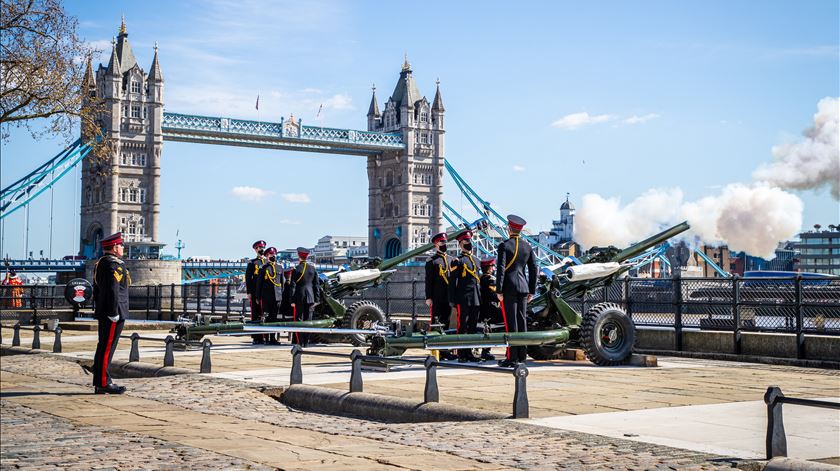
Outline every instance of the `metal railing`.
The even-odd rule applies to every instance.
[[[363,392],[362,367],[362,362],[390,364],[422,365],[425,369],[426,377],[424,392],[424,403],[439,402],[439,389],[437,379],[437,367],[445,368],[462,369],[495,373],[512,374],[515,380],[515,389],[513,401],[513,418],[529,418],[529,408],[526,379],[529,373],[527,367],[523,364],[519,364],[514,369],[505,368],[441,362],[430,355],[423,360],[395,357],[388,357],[364,355],[358,350],[354,349],[349,355],[340,353],[315,351],[308,351],[295,344],[291,350],[292,358],[292,366],[290,374],[290,385],[303,384],[302,362],[300,357],[307,355],[349,359],[351,363],[351,375],[349,383],[349,392]]]
[[[190,344],[182,340],[176,340],[173,336],[169,335],[162,339],[155,337],[144,337],[135,332],[130,335],[121,335],[120,338],[131,339],[131,346],[129,354],[129,362],[140,362],[139,341],[165,342],[165,350],[163,362],[163,367],[173,367],[175,363],[174,358],[174,347],[175,343],[180,343],[186,346]],[[201,342],[202,350],[202,357],[200,365],[200,373],[211,373],[211,353],[212,342],[206,338]]]
[[[42,331],[47,332],[52,332],[54,335],[54,340],[52,350],[53,353],[62,353],[62,343],[61,339],[62,333],[62,329],[58,326],[54,329],[44,329],[39,325],[37,324],[33,326],[22,326],[18,321],[14,326],[0,325],[0,330],[5,329],[13,329],[13,333],[12,346],[21,346],[20,334],[20,330],[29,330],[33,332],[33,337],[31,347],[33,350],[41,348],[40,334]],[[2,343],[2,336],[0,336],[0,343]]]
[[[775,457],[787,457],[787,444],[785,431],[783,422],[782,407],[784,403],[795,405],[824,408],[840,410],[840,403],[827,401],[787,397],[782,392],[778,386],[769,386],[764,396],[764,401],[767,405],[766,459],[770,460]]]

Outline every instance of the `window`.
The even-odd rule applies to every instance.
[[[120,217],[121,227],[125,228],[127,221],[126,217]]]
[[[131,110],[131,118],[140,118],[141,116],[140,106],[138,105],[132,105]]]
[[[125,153],[122,153],[121,156],[121,165],[127,165],[128,159],[127,161],[127,157]]]
[[[144,167],[146,166],[146,154],[140,154],[138,160],[138,164],[139,166]]]
[[[125,202],[126,200],[126,189],[124,188],[120,188],[119,191],[119,198],[120,202]],[[125,222],[123,217],[123,224]]]
[[[137,191],[139,191],[139,195],[140,203],[145,203],[146,201],[146,190],[142,188]]]
[[[143,109],[143,119],[146,119],[147,117],[147,109],[145,106]]]
[[[131,159],[130,159],[132,167],[133,166],[137,166],[137,155],[135,154],[131,154]]]
[[[138,81],[136,80],[131,80],[131,89],[130,87],[131,93],[140,93],[140,85]]]
[[[420,113],[420,122],[424,123],[428,122],[428,113],[424,111]]]

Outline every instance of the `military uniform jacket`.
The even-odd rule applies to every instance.
[[[95,302],[95,309],[94,316],[98,319],[103,319],[117,315],[124,321],[128,316],[129,310],[129,288],[131,281],[129,271],[121,259],[107,253],[97,261],[94,270],[93,294]]]
[[[298,304],[312,304],[319,301],[318,276],[317,270],[313,264],[306,262],[302,262],[296,267],[291,276],[291,298],[293,303]]]
[[[460,256],[452,261],[449,279],[449,301],[451,305],[472,306],[480,306],[480,278],[478,274],[478,267],[474,256],[469,253],[462,253]]]
[[[259,272],[266,261],[264,257],[256,257],[250,261],[246,268],[245,277],[246,293],[250,295],[257,296],[256,289],[256,282],[259,277]]]
[[[432,299],[434,303],[449,304],[449,262],[454,259],[445,254],[436,253],[426,262],[425,269],[425,299]]]
[[[283,284],[281,300],[280,308],[286,310],[291,311],[292,298],[291,297],[292,292],[291,287],[291,281],[284,279]]]
[[[514,236],[499,244],[497,251],[497,265],[498,274],[496,284],[496,291],[506,296],[510,294],[534,294],[536,290],[537,276],[537,267],[535,257],[531,246],[525,241],[521,241],[519,236]],[[526,280],[525,271],[527,267],[528,277]]]
[[[271,303],[278,303],[282,298],[283,292],[282,273],[279,280],[277,277],[276,263],[268,262],[260,268],[258,275],[255,281],[255,295],[260,299],[263,306],[267,306]]]

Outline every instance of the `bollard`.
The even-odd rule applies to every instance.
[[[513,418],[529,418],[529,406],[527,392],[526,379],[529,373],[527,367],[523,364],[519,364],[514,368],[513,373],[515,380],[515,392],[513,404]]]
[[[53,353],[61,353],[62,351],[61,338],[62,330],[60,327],[56,327],[54,331],[55,338],[53,348]]]
[[[137,362],[140,360],[139,349],[139,334],[135,332],[131,334],[130,339],[131,337],[131,345],[129,357],[129,362]]]
[[[165,348],[165,353],[163,367],[170,367],[174,366],[174,352],[173,354],[174,338],[170,335],[168,335],[165,340],[166,345]]]
[[[211,361],[210,352],[212,344],[210,340],[205,338],[202,343],[202,357],[200,367],[200,373],[211,373]]]
[[[363,356],[359,350],[355,349],[351,353],[350,357],[352,364],[350,383],[350,392],[363,392],[363,384],[361,370],[361,357]]]
[[[764,396],[764,401],[767,405],[767,422],[766,445],[766,459],[770,460],[775,457],[787,457],[787,447],[782,412],[782,403],[779,399],[783,398],[784,395],[778,386],[770,386],[767,390]]]
[[[426,371],[426,379],[424,391],[424,402],[439,402],[439,391],[436,373],[438,362],[432,355],[426,357],[424,364]]]
[[[290,376],[290,385],[302,384],[302,369],[301,364],[302,348],[298,345],[294,345],[291,350],[292,358],[292,366]]]
[[[40,325],[36,324],[33,328],[33,334],[32,349],[40,349],[40,332],[41,328]]]
[[[13,346],[20,346],[20,324],[19,322],[14,325],[14,327],[12,345]]]

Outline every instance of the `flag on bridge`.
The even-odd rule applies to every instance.
[[[319,117],[323,107],[323,105],[322,103],[319,107],[319,109],[316,115],[316,119],[317,118]]]
[[[258,94],[256,101],[256,110],[259,110],[259,96]]]

